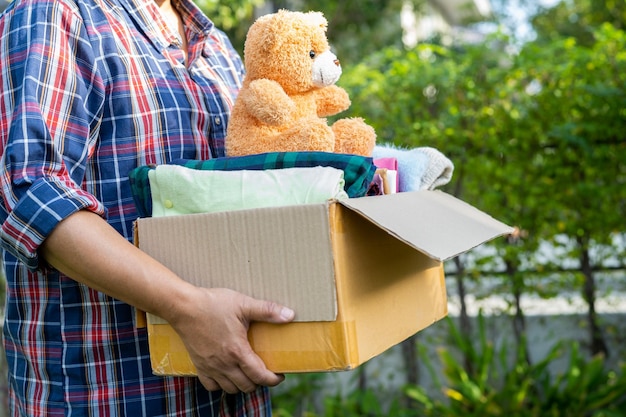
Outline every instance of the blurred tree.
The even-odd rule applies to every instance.
[[[211,18],[215,25],[227,33],[234,47],[241,53],[243,52],[243,45],[247,31],[253,21],[255,8],[264,4],[265,0],[231,0],[227,2],[216,0],[194,0],[200,9]]]
[[[539,263],[532,259],[542,241],[568,247],[565,257],[580,261],[580,286],[589,305],[590,346],[594,352],[606,352],[595,311],[595,289],[594,270],[602,266],[603,259],[591,256],[593,246],[610,243],[614,235],[623,231],[623,216],[626,206],[626,85],[626,40],[624,32],[606,24],[594,32],[595,45],[587,47],[570,38],[547,43],[539,41],[525,45],[519,55],[507,56],[500,47],[508,41],[497,37],[482,45],[452,49],[423,44],[409,51],[389,47],[347,71],[342,82],[352,95],[351,114],[365,116],[377,129],[380,140],[406,146],[435,146],[453,158],[456,167],[454,180],[445,188],[510,224],[518,225],[528,234],[525,238],[499,249],[499,259],[505,261],[514,279],[503,282],[503,286],[518,297],[522,291],[537,291],[541,294],[545,288],[527,285],[519,272],[520,266]]]
[[[554,7],[541,11],[532,19],[532,23],[538,35],[538,39],[553,40],[562,37],[571,37],[576,39],[584,45],[592,45],[594,41],[594,29],[605,23],[609,23],[619,29],[626,30],[626,2],[622,0],[577,0],[573,1],[562,1]]]
[[[511,55],[504,52],[512,40],[497,34],[479,45],[448,48],[431,44],[421,44],[407,52],[400,43],[398,15],[401,1],[377,2],[293,0],[274,2],[274,6],[323,11],[329,21],[329,36],[342,61],[348,61],[340,84],[349,90],[353,101],[350,113],[366,117],[377,129],[380,141],[406,146],[433,146],[442,150],[454,160],[456,166],[455,177],[446,189],[521,230],[520,238],[498,247],[493,257],[480,260],[476,268],[483,268],[491,262],[504,262],[508,275],[501,289],[512,295],[511,303],[516,310],[519,339],[523,339],[523,318],[519,303],[522,294],[531,291],[549,297],[556,289],[537,284],[523,269],[530,265],[548,269],[555,265],[541,265],[537,257],[541,242],[550,242],[567,248],[563,255],[579,262],[580,270],[571,277],[578,282],[589,305],[590,346],[594,352],[606,352],[595,310],[595,270],[602,267],[603,258],[593,257],[592,247],[609,243],[615,234],[623,233],[623,215],[626,211],[626,152],[623,133],[626,129],[626,63],[623,26],[626,6],[623,0],[578,0],[560,4],[533,19],[538,34],[537,41],[523,45],[520,54]],[[232,30],[246,28],[245,18],[251,21],[256,0],[239,0],[224,9],[211,0],[198,1],[219,26]],[[473,277],[476,269],[466,269],[461,257],[457,262],[457,270]],[[599,25],[608,19],[612,25]],[[416,0],[416,8],[424,2]]]
[[[523,50],[519,60],[527,75],[527,82],[536,85],[527,123],[538,127],[543,133],[534,137],[536,150],[531,157],[534,178],[548,194],[550,205],[541,232],[544,237],[571,249],[567,255],[579,261],[584,296],[589,305],[588,318],[592,353],[607,353],[595,310],[596,284],[595,271],[602,263],[602,258],[592,256],[594,246],[611,244],[616,234],[624,230],[623,216],[626,203],[626,143],[624,135],[626,126],[626,34],[606,23],[591,34],[596,41],[590,48],[579,44],[572,38],[561,39],[550,43],[540,42],[530,45]],[[567,241],[559,240],[566,235]]]
[[[262,13],[272,12],[282,8],[305,11],[313,10],[323,12],[329,23],[328,37],[335,52],[345,64],[350,65],[359,61],[368,55],[386,46],[402,46],[402,30],[400,24],[400,13],[403,3],[409,1],[417,12],[421,9],[427,0],[391,0],[384,2],[373,0],[348,0],[344,1],[332,0],[280,0],[274,1],[252,0],[235,0],[227,4],[214,0],[197,0],[197,4],[214,21],[216,25],[227,32],[233,44],[238,51],[242,52],[246,34],[255,17],[255,8]]]
[[[400,23],[400,11],[405,0],[391,0],[383,2],[376,0],[300,0],[293,3],[301,10],[314,10],[323,12],[329,22],[328,37],[335,52],[342,61],[346,67],[354,64],[384,47],[391,46],[402,47],[402,29]],[[425,0],[411,0],[416,11],[423,7]]]
[[[422,44],[409,51],[390,48],[372,56],[366,61],[347,72],[343,84],[352,94],[353,103],[351,114],[364,116],[377,128],[380,140],[407,147],[432,146],[442,150],[455,162],[454,179],[446,188],[449,192],[486,209],[509,224],[521,224],[527,218],[519,219],[520,212],[512,209],[522,199],[516,186],[526,185],[518,170],[520,165],[508,161],[516,156],[507,154],[508,145],[501,132],[510,127],[510,119],[497,117],[499,113],[509,114],[500,110],[511,97],[506,88],[506,75],[510,65],[503,57],[501,46],[507,39],[493,38],[488,45],[478,45],[452,49],[441,46]],[[456,284],[461,303],[460,328],[465,334],[470,332],[469,320],[464,302],[465,280],[477,277],[474,269],[466,268],[464,257],[454,259]],[[465,365],[469,372],[474,365],[468,357]],[[537,218],[529,213],[531,219]]]

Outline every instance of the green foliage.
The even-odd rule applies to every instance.
[[[359,62],[365,57],[382,48],[394,45],[400,47],[402,43],[402,32],[400,24],[400,13],[404,0],[391,0],[383,2],[376,0],[346,0],[342,1],[330,0],[303,0],[293,3],[298,5],[300,10],[314,10],[323,12],[329,22],[328,31],[328,37],[334,51],[340,59],[345,69]],[[421,0],[411,0],[414,6],[418,11],[425,2]]]
[[[216,26],[227,33],[234,47],[241,53],[243,52],[243,46],[246,34],[249,27],[253,23],[254,8],[263,4],[265,0],[232,0],[226,3],[216,0],[195,0],[195,2],[202,11],[209,16]]]
[[[539,39],[544,39],[550,41],[564,37],[571,37],[586,45],[592,45],[595,41],[593,29],[605,23],[609,23],[615,27],[622,30],[626,29],[626,3],[622,0],[577,0],[575,1],[563,1],[553,7],[546,10],[534,17],[532,23],[538,34]]]
[[[361,390],[357,389],[346,392],[340,390],[328,392],[328,384],[334,374],[308,374],[288,375],[287,387],[280,387],[274,390],[272,395],[273,415],[277,417],[355,417],[359,416],[378,417],[385,417],[389,416],[400,417],[412,415],[409,409],[402,404],[402,394],[382,402],[379,390],[372,388]],[[355,372],[352,377],[358,378],[359,373]],[[361,372],[365,368],[360,368]]]
[[[273,409],[273,415],[277,417],[291,417],[296,416],[307,417],[311,417],[315,416],[314,411],[316,407],[315,401],[323,387],[324,381],[324,374],[311,373],[310,374],[290,375],[285,383],[288,387],[283,387],[279,390],[274,390],[272,395]]]
[[[407,416],[411,415],[409,410],[401,405],[398,401],[394,401],[390,407],[383,407],[380,399],[376,392],[370,389],[362,391],[356,390],[346,396],[338,395],[325,398],[324,403],[324,411],[322,416],[327,417],[358,417],[362,416],[373,417],[386,417],[390,416],[399,417]]]
[[[611,233],[619,231],[623,224],[620,214],[611,208],[623,207],[626,200],[626,167],[624,160],[626,149],[622,133],[626,127],[626,55],[623,51],[626,44],[625,33],[606,24],[594,33],[598,40],[591,49],[578,45],[573,38],[564,39],[548,44],[532,44],[525,47],[518,59],[518,66],[525,71],[527,83],[533,82],[540,86],[528,108],[528,118],[523,125],[539,129],[538,134],[527,139],[533,144],[531,175],[550,195],[552,209],[546,213],[544,224],[550,228],[543,233],[552,235],[562,233],[572,237],[585,236],[606,243]]]
[[[495,417],[508,415],[518,417],[626,417],[626,364],[616,369],[608,368],[602,356],[589,357],[581,353],[577,343],[562,341],[553,346],[546,355],[533,364],[528,362],[519,344],[512,348],[504,339],[493,342],[487,332],[484,320],[480,315],[476,335],[461,334],[451,318],[447,320],[450,342],[438,349],[438,357],[432,359],[424,349],[420,349],[421,364],[431,373],[431,378],[439,395],[421,385],[408,385],[396,394],[383,393],[375,388],[345,392],[332,392],[324,397],[320,396],[327,381],[323,374],[290,376],[291,388],[273,396],[274,414],[279,417],[387,417],[441,417]],[[473,366],[468,371],[461,357],[470,359]]]
[[[526,266],[539,271],[552,265],[541,264],[537,258],[540,243],[548,241],[565,249],[550,263],[579,260],[579,251],[602,247],[602,255],[593,259],[595,267],[601,267],[605,258],[625,259],[612,242],[615,236],[624,236],[623,215],[626,211],[626,43],[624,1],[606,0],[580,0],[567,2],[533,20],[539,35],[538,40],[524,45],[517,54],[506,53],[510,39],[496,34],[481,44],[451,47],[425,43],[407,51],[399,43],[397,15],[399,1],[387,2],[299,1],[300,10],[322,10],[330,21],[330,40],[345,66],[340,84],[349,91],[353,104],[347,115],[364,116],[377,130],[380,141],[408,147],[433,146],[447,154],[455,163],[454,179],[445,189],[500,219],[523,230],[522,238],[513,243],[499,239],[495,256],[476,261],[477,269],[487,269],[505,259],[519,274]],[[521,345],[512,351],[493,345],[483,334],[475,347],[453,329],[453,341],[460,350],[442,349],[439,357],[446,371],[441,386],[445,399],[433,398],[420,387],[407,387],[406,394],[419,408],[410,408],[402,397],[389,402],[391,410],[382,410],[375,390],[333,394],[320,404],[314,399],[325,385],[320,375],[289,377],[296,383],[274,397],[275,416],[315,416],[321,407],[325,416],[388,415],[438,415],[593,416],[624,416],[625,369],[608,371],[601,356],[586,360],[575,345],[560,344],[537,363],[528,364]],[[253,0],[241,0],[222,9],[211,0],[204,0],[204,8],[220,27],[227,28],[239,49],[251,20]],[[553,285],[538,285],[531,274],[504,280],[497,290],[552,297],[558,289]],[[569,359],[567,370],[557,376],[550,371],[553,361]],[[465,369],[456,358],[470,357],[471,369]],[[573,274],[567,280],[582,286],[581,274]],[[553,282],[566,281],[561,274]]]
[[[531,416],[579,417],[626,416],[626,366],[622,366],[618,371],[606,369],[603,357],[599,356],[588,359],[580,353],[577,343],[560,343],[553,347],[545,358],[534,364],[528,364],[519,348],[511,356],[504,344],[498,349],[485,337],[484,324],[481,320],[477,347],[472,344],[471,338],[461,335],[450,321],[454,343],[458,351],[445,348],[440,349],[440,360],[443,366],[445,379],[439,386],[444,398],[433,398],[419,386],[408,386],[405,393],[418,404],[416,415],[431,416],[448,416],[481,417],[510,415],[518,417]],[[476,366],[471,373],[456,359],[460,352],[467,355]],[[569,353],[569,360],[565,369],[559,373],[549,368],[558,359],[564,358]]]
[[[571,37],[550,42],[526,44],[518,55],[506,55],[501,47],[508,39],[495,36],[484,44],[453,49],[435,45],[422,44],[411,50],[388,48],[347,70],[340,82],[350,92],[353,103],[349,114],[364,116],[377,130],[380,141],[406,146],[433,146],[443,151],[455,162],[455,176],[446,189],[510,224],[519,226],[526,231],[526,236],[518,249],[507,249],[513,257],[535,251],[539,242],[554,240],[563,235],[575,240],[582,237],[586,242],[609,243],[615,234],[623,230],[622,216],[626,208],[626,142],[623,135],[626,123],[626,34],[606,23],[594,32],[596,43],[591,47],[580,45]]]
[[[259,6],[263,4],[263,0],[230,0],[227,5],[223,2],[215,0],[196,0],[196,4],[211,18],[218,27],[225,30],[230,30],[239,24],[252,16],[253,12],[255,6]]]
[[[393,45],[402,46],[402,30],[400,24],[400,11],[405,0],[392,0],[384,2],[373,0],[349,0],[345,1],[327,0],[284,0],[271,2],[270,11],[282,8],[303,11],[318,11],[323,12],[328,21],[328,37],[334,51],[346,67],[353,65],[368,55],[384,47]],[[268,2],[261,0],[237,0],[226,3],[215,0],[196,0],[198,5],[214,22],[218,27],[227,33],[236,49],[242,54],[248,28],[253,23],[255,8]],[[419,11],[425,4],[425,0],[410,0],[415,10]]]

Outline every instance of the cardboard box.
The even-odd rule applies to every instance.
[[[257,298],[276,301],[296,310],[296,322],[284,325],[253,323],[249,331],[249,339],[253,348],[271,370],[282,373],[331,371],[352,369],[439,320],[447,315],[447,300],[442,262],[498,236],[510,233],[511,228],[450,195],[437,191],[420,191],[316,204],[169,217],[139,219],[136,223],[136,244],[185,279],[199,286],[232,288]],[[171,327],[160,318],[147,314],[147,322],[153,371],[162,375],[194,375],[196,371],[181,341]]]

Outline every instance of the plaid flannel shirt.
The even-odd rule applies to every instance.
[[[135,328],[133,307],[91,289],[47,268],[38,257],[38,247],[59,221],[79,210],[89,210],[104,216],[111,225],[130,241],[136,213],[127,174],[139,165],[167,163],[174,159],[206,159],[222,156],[229,112],[242,81],[243,63],[223,34],[188,0],[177,2],[184,19],[188,41],[188,60],[186,66],[177,35],[170,31],[153,0],[15,0],[0,18],[0,240],[8,286],[4,338],[8,361],[12,413],[23,416],[209,416],[214,415],[257,416],[270,414],[268,389],[260,389],[250,395],[228,395],[204,390],[195,378],[161,378],[151,374],[145,329]]]

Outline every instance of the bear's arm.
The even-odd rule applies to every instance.
[[[274,81],[266,79],[259,79],[250,82],[247,86],[241,89],[239,93],[238,99],[242,101],[248,113],[263,123],[276,126],[286,123],[292,119],[296,106],[292,99],[287,95],[279,84]]]
[[[320,117],[332,116],[348,109],[351,103],[347,92],[342,88],[335,85],[331,85],[320,89],[316,91],[317,114]]]

